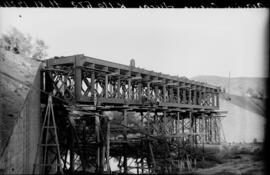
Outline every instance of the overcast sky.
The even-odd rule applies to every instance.
[[[265,65],[268,65],[268,58],[266,42],[268,28],[267,24],[269,15],[268,9],[152,9],[148,10],[144,9],[52,9],[0,8],[0,32],[4,33],[14,26],[24,33],[44,40],[49,47],[49,57],[58,56],[65,56],[79,54],[120,63],[128,65],[131,58],[135,59],[136,66],[147,69],[167,74],[183,76],[190,78],[199,75],[208,75],[227,76],[231,72],[231,77],[265,77],[269,75]]]

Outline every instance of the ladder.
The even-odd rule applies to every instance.
[[[37,165],[41,168],[39,172],[36,173],[41,174],[49,174],[51,169],[55,166],[56,166],[56,172],[63,174],[63,170],[62,170],[60,161],[61,159],[60,154],[60,150],[57,132],[57,129],[55,119],[53,106],[52,101],[52,97],[53,96],[49,95],[48,100],[48,102],[43,122],[41,130],[41,133],[38,147],[33,169],[33,174],[35,174],[36,168]],[[41,163],[37,163],[37,160],[39,156],[41,151],[43,151],[42,154],[42,160],[38,161]],[[54,172],[51,173],[55,173],[55,170]]]

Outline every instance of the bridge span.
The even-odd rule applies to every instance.
[[[203,150],[206,144],[218,145],[223,141],[221,134],[221,118],[225,116],[225,112],[219,110],[219,100],[220,88],[204,83],[190,80],[184,77],[173,76],[136,67],[133,63],[129,66],[80,55],[57,57],[46,60],[40,71],[38,82],[40,96],[35,96],[41,114],[34,116],[39,118],[40,124],[36,130],[39,137],[33,141],[34,147],[27,171],[36,174],[49,174],[60,173],[65,174],[88,173],[122,173],[153,174],[166,173],[170,174],[190,172],[196,167],[196,162],[202,159],[202,152],[197,150]]]

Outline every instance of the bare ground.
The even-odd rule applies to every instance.
[[[212,167],[208,168],[199,168],[193,173],[199,175],[204,174],[211,175],[215,174],[236,175],[242,174],[240,175],[257,174],[264,174],[265,170],[262,154],[262,146],[257,144],[256,145],[252,144],[238,144],[230,146],[226,146],[225,150],[224,150],[219,153],[217,153],[217,158],[218,156],[220,161],[221,162],[217,163],[212,162]]]

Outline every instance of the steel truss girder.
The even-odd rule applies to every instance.
[[[47,64],[46,71],[50,76],[57,71],[70,71],[68,75],[63,76],[63,79],[56,79],[52,76],[51,78],[54,85],[53,90],[55,95],[62,97],[67,93],[65,100],[72,101],[72,103],[104,103],[135,104],[139,105],[155,103],[162,103],[165,105],[171,105],[175,106],[188,105],[188,107],[218,109],[218,94],[221,90],[219,88],[205,84],[200,83],[186,79],[176,79],[171,76],[166,76],[162,74],[157,74],[150,71],[143,70],[136,68],[134,72],[127,66],[120,65],[106,61],[94,59],[80,55],[75,56],[52,59],[46,61]],[[62,90],[64,93],[58,93]],[[67,82],[68,79],[70,83]]]

